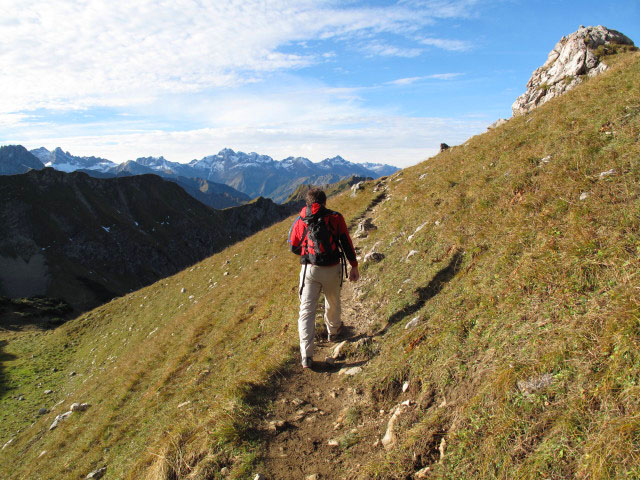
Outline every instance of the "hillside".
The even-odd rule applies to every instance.
[[[107,179],[95,179],[83,173],[66,173],[47,168],[20,175],[0,176],[0,295],[11,297],[24,297],[39,295],[62,298],[78,310],[82,311],[172,274],[289,215],[294,209],[263,199],[237,208],[219,211],[211,209],[190,197],[181,188],[154,175]]]
[[[0,436],[9,443],[0,452],[0,475],[9,479],[80,478],[105,465],[108,479],[192,479],[251,478],[260,471],[270,480],[326,473],[322,478],[552,479],[639,478],[640,419],[639,391],[640,289],[640,54],[627,53],[606,59],[610,69],[532,111],[382,181],[370,181],[352,198],[350,190],[330,199],[329,207],[342,211],[352,228],[368,217],[378,227],[357,242],[361,256],[373,250],[385,256],[378,262],[364,262],[362,282],[344,289],[354,335],[335,365],[302,377],[297,358],[297,259],[288,253],[285,238],[292,219],[276,224],[177,274],[110,302],[47,333],[3,333]],[[50,431],[50,424],[74,402],[91,403],[87,411],[74,413]],[[395,411],[396,441],[386,449],[379,444]],[[296,415],[299,407],[302,417],[287,418],[286,429],[268,424],[282,414]],[[352,376],[337,373],[341,367],[357,365],[363,369]],[[330,450],[326,438],[338,439]]]

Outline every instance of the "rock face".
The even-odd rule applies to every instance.
[[[578,31],[562,38],[549,54],[546,62],[533,73],[527,85],[527,91],[516,99],[512,107],[513,116],[527,113],[545,102],[566,92],[581,82],[583,76],[595,76],[608,68],[599,58],[599,54],[605,52],[607,47],[614,45],[628,45],[633,46],[633,41],[621,33],[614,30],[610,30],[602,26],[588,27],[581,26]]]
[[[32,169],[36,170],[40,170],[44,168],[43,163],[21,145],[9,145],[0,147],[0,175],[13,175],[25,173]]]

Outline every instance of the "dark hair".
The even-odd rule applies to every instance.
[[[310,206],[314,203],[318,203],[323,205],[326,204],[326,196],[325,192],[321,189],[316,187],[312,187],[306,194],[306,202],[307,206]]]

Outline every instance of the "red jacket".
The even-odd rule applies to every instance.
[[[338,242],[347,259],[352,267],[357,267],[358,265],[354,248],[344,218],[340,213],[330,210],[318,203],[314,203],[310,208],[310,215],[327,215],[330,229],[334,232]],[[305,206],[301,211],[299,216],[294,222],[289,233],[289,242],[291,246],[291,251],[296,254],[301,256],[301,263],[309,263],[307,247],[304,241],[306,233],[307,226],[303,219],[307,218],[309,207]],[[336,261],[333,265],[337,265],[340,261]]]

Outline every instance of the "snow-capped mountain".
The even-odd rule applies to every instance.
[[[397,168],[388,165],[368,164],[368,166],[350,162],[338,156],[315,163],[304,157],[291,157],[278,161],[268,156],[251,153],[236,152],[227,148],[214,155],[207,156],[199,160],[193,160],[188,165],[198,171],[198,175],[209,180],[227,184],[251,196],[262,196],[269,197],[277,201],[284,201],[301,183],[321,183],[334,182],[352,175],[375,178],[397,171]]]
[[[389,165],[365,162],[360,164],[363,167],[376,173],[380,176],[384,176],[391,175],[399,169]]]
[[[59,147],[52,151],[48,151],[44,146],[30,151],[35,156],[47,167],[52,167],[59,171],[70,172],[83,169],[99,171],[100,172],[106,172],[117,165],[113,162],[106,159],[92,156],[90,157],[80,157],[72,155],[68,152],[65,152]]]
[[[210,182],[225,184],[253,198],[263,196],[282,202],[301,184],[321,184],[332,183],[353,175],[374,178],[390,174],[398,170],[395,166],[370,163],[362,164],[350,162],[339,155],[315,163],[304,157],[289,157],[282,160],[275,160],[271,157],[253,152],[245,153],[226,148],[216,154],[193,160],[186,164],[169,161],[163,157],[142,157],[119,164],[101,158],[91,157],[76,157],[58,147],[52,153],[43,147],[30,152],[37,157],[47,166],[67,172],[82,170],[88,173],[98,172],[115,176],[148,174],[153,173],[167,178],[184,177],[184,179],[204,179]]]

